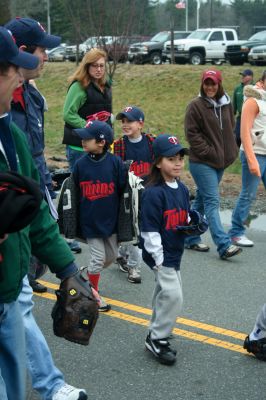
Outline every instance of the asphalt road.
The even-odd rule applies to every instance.
[[[101,314],[89,346],[80,346],[54,336],[52,330],[51,309],[54,303],[52,283],[58,284],[58,280],[49,272],[43,278],[51,287],[46,297],[34,296],[35,304],[34,314],[49,343],[56,365],[64,372],[66,381],[74,386],[86,388],[90,399],[97,400],[226,400],[249,400],[266,399],[266,364],[246,354],[242,347],[243,340],[253,327],[257,313],[266,300],[265,289],[266,278],[265,251],[265,243],[266,232],[250,229],[247,236],[255,242],[254,248],[245,249],[242,254],[229,261],[223,261],[218,258],[216,250],[208,234],[205,235],[205,241],[211,245],[210,253],[203,254],[190,250],[185,250],[181,272],[183,282],[184,308],[174,331],[172,342],[177,351],[177,363],[172,367],[160,365],[144,348],[144,344],[151,306],[151,299],[154,282],[152,273],[146,265],[142,267],[142,285],[128,283],[125,274],[118,270],[117,265],[113,265],[102,273],[101,294],[109,300],[113,308],[109,313]],[[78,265],[86,265],[86,248],[84,244],[82,254],[77,256]],[[38,396],[29,390],[28,399],[38,399]]]

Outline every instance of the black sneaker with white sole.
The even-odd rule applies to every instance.
[[[149,333],[146,338],[145,345],[148,350],[154,355],[161,364],[169,365],[173,365],[175,363],[176,359],[176,351],[172,349],[171,350],[170,344],[168,340],[168,338],[162,339],[151,339],[150,334],[151,333]]]
[[[116,259],[116,263],[118,264],[120,271],[127,273],[129,272],[129,268],[127,264],[127,259],[123,257],[119,257]]]

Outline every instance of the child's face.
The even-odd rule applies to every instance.
[[[99,154],[100,154],[103,152],[103,148],[105,144],[105,140],[103,140],[100,142],[96,142],[96,139],[85,139],[87,140],[82,140],[82,146],[84,151],[88,153]]]
[[[132,138],[136,138],[140,136],[144,123],[143,121],[130,121],[126,118],[123,118],[121,121],[123,134],[128,136]]]
[[[163,177],[165,181],[169,182],[173,182],[176,178],[180,177],[182,171],[184,167],[184,156],[178,153],[177,155],[170,157],[163,157],[159,163],[157,164],[157,168],[159,168]]]

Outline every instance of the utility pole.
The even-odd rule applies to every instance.
[[[48,34],[51,34],[51,28],[50,13],[50,0],[47,0],[47,30]]]

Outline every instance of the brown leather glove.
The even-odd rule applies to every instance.
[[[84,345],[88,345],[98,318],[98,305],[97,300],[94,295],[88,279],[86,269],[79,271],[77,274],[62,281],[59,288],[56,292],[57,300],[52,310],[53,326],[54,333],[56,336],[63,337],[69,341]]]

